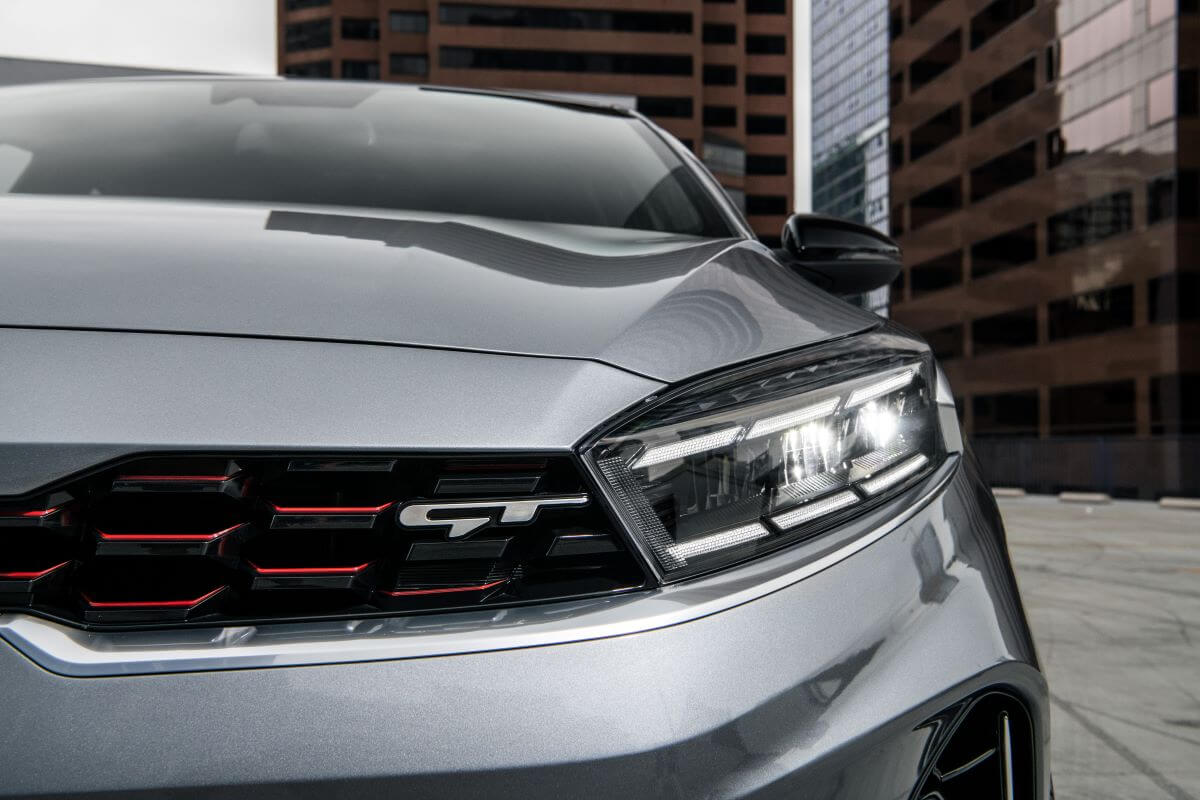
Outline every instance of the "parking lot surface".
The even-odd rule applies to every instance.
[[[1165,510],[1150,502],[1121,501],[1100,505],[1067,504],[1050,497],[999,499],[1022,595],[1050,684],[1052,723],[1051,763],[1058,800],[1200,800],[1200,511]]]

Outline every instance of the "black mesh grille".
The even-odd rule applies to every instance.
[[[22,608],[85,626],[237,623],[362,616],[497,605],[603,594],[645,586],[646,576],[584,484],[571,457],[416,457],[232,456],[131,459],[28,500],[0,500],[0,608]]]

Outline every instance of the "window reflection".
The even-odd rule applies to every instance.
[[[1119,191],[1095,199],[1054,215],[1047,220],[1047,250],[1051,255],[1094,243],[1130,230],[1133,224],[1132,195],[1130,191]]]
[[[1101,56],[1112,51],[1132,36],[1132,0],[1122,0],[1112,7],[1076,28],[1061,38],[1059,61],[1060,75],[1065,76]]]
[[[1132,93],[1127,93],[1099,107],[1074,118],[1049,135],[1048,164],[1055,167],[1067,160],[1099,150],[1109,145],[1127,138],[1132,134],[1133,114],[1133,104]]]
[[[1082,293],[1069,298],[1048,303],[1048,333],[1050,341],[1097,334],[1116,329],[1130,327],[1133,323],[1133,288],[1130,284]]]

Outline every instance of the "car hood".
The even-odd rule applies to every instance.
[[[667,382],[775,352],[804,346],[871,328],[879,319],[832,297],[780,267],[759,243],[738,239],[717,240],[635,231],[347,209],[106,198],[0,195],[0,325],[348,341],[592,360]]]

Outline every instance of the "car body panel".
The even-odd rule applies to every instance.
[[[599,361],[658,380],[675,381],[740,362],[866,330],[879,322],[876,317],[827,295],[779,265],[760,243],[740,239],[707,239],[639,231],[380,212],[228,203],[0,195],[0,269],[6,285],[0,295],[0,325],[325,339],[501,352]]]
[[[81,331],[0,329],[0,396],[0,495],[21,495],[99,463],[135,453],[210,450],[404,451],[566,451],[606,419],[661,389],[662,384],[607,366],[587,361],[323,342]]]
[[[397,794],[407,797],[717,797],[906,798],[916,779],[928,733],[919,724],[974,690],[1003,685],[1030,704],[1039,741],[1048,736],[1047,700],[996,517],[976,513],[988,493],[967,459],[950,483],[915,515],[854,557],[763,597],[687,623],[640,633],[561,645],[367,663],[80,679],[54,675],[0,644],[0,701],[7,711],[0,753],[0,797],[44,793],[60,797],[327,797]],[[1040,797],[1047,796],[1046,764],[1039,763]]]

